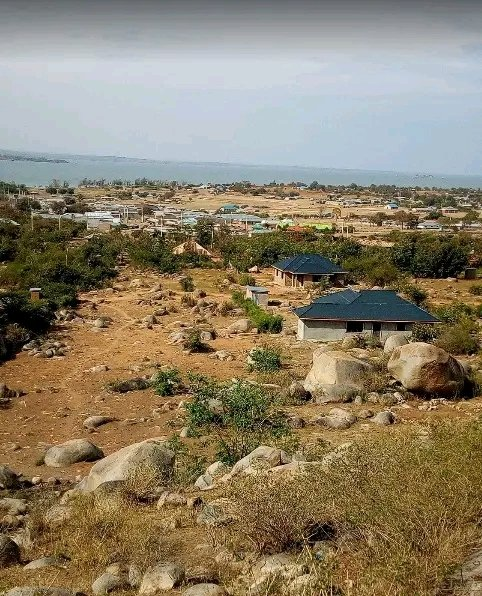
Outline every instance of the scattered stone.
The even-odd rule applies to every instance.
[[[229,510],[232,504],[230,500],[226,498],[219,498],[208,503],[203,506],[197,518],[197,523],[204,526],[217,527],[229,524],[233,519],[233,517]]]
[[[0,465],[0,488],[8,490],[16,489],[20,487],[20,483],[17,474],[11,470],[11,469],[4,465]]]
[[[321,416],[314,420],[317,423],[328,428],[333,429],[343,430],[349,428],[356,422],[357,418],[354,414],[348,411],[341,408],[333,408],[327,416]]]
[[[109,369],[110,368],[106,365],[98,365],[91,368],[90,368],[88,372],[94,373],[98,373],[107,372]]]
[[[4,534],[0,534],[0,569],[8,567],[8,566],[20,563],[20,550],[17,544],[10,538]]]
[[[96,415],[89,417],[83,421],[83,426],[88,429],[95,429],[101,426],[110,422],[114,421],[114,418],[107,416]]]
[[[211,355],[211,357],[222,361],[230,361],[234,360],[234,357],[229,351],[225,350],[220,350]]]
[[[92,585],[92,591],[95,596],[101,596],[115,591],[127,589],[131,587],[126,577],[124,577],[120,574],[116,574],[105,572],[94,581]]]
[[[306,390],[303,384],[299,381],[293,381],[290,385],[287,392],[288,393],[288,397],[294,400],[301,401],[307,401],[312,398],[310,392]]]
[[[396,348],[400,347],[409,343],[407,338],[402,334],[394,334],[387,337],[384,344],[384,354],[391,354]]]
[[[0,498],[0,512],[6,515],[10,515],[14,516],[26,514],[27,510],[27,503],[25,499],[21,499],[11,498],[6,497],[4,498]]]
[[[195,487],[201,490],[206,490],[212,488],[214,484],[215,479],[221,477],[229,472],[229,468],[222,461],[217,461],[212,464],[206,469],[205,473],[198,478],[195,483]]]
[[[389,411],[382,411],[377,414],[372,418],[372,422],[373,422],[379,425],[387,426],[393,424],[395,421],[395,417],[393,413]]]
[[[167,506],[183,506],[187,505],[187,497],[181,493],[165,491],[161,496],[157,504],[157,508],[160,509]]]
[[[368,409],[363,409],[359,411],[357,415],[359,419],[366,419],[371,418],[374,416],[374,412],[372,410]]]
[[[240,319],[234,322],[227,327],[226,331],[228,334],[247,333],[254,327],[249,319]]]
[[[110,481],[123,481],[141,466],[148,466],[153,469],[158,471],[160,477],[164,477],[172,471],[174,463],[175,454],[164,446],[164,441],[156,439],[148,439],[148,440],[130,445],[119,450],[97,462],[91,469],[88,475],[77,487],[84,492],[91,492],[103,483]]]
[[[104,457],[104,453],[96,445],[85,439],[75,439],[49,448],[45,454],[44,461],[46,466],[53,467],[61,467],[71,465],[75,463],[95,461]]]
[[[77,596],[83,593],[63,588],[53,587],[21,586],[22,587],[17,586],[4,593],[4,596]]]
[[[282,450],[274,447],[264,446],[260,446],[249,454],[237,462],[233,467],[231,471],[222,478],[223,481],[228,481],[233,477],[243,472],[246,473],[251,473],[260,468],[267,469],[292,462],[290,456]]]
[[[185,570],[179,565],[174,563],[167,562],[163,563],[159,563],[146,571],[143,577],[138,593],[142,596],[151,596],[160,591],[166,591],[171,590],[179,585],[183,582],[185,575]]]
[[[226,594],[225,590],[217,584],[209,583],[202,583],[190,587],[183,592],[183,596],[225,596]]]
[[[49,567],[65,568],[68,561],[68,559],[64,557],[54,555],[40,558],[32,561],[24,566],[24,570],[29,571],[41,569]]]

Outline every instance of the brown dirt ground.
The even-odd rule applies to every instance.
[[[169,325],[175,321],[192,322],[193,316],[188,309],[179,305],[181,293],[177,280],[161,278],[155,274],[127,271],[123,282],[115,283],[116,290],[108,289],[84,294],[79,311],[86,319],[108,314],[114,320],[108,329],[95,330],[89,323],[59,325],[53,335],[65,340],[72,350],[64,357],[38,359],[23,353],[0,367],[0,381],[13,388],[24,389],[26,395],[13,401],[9,409],[0,410],[0,461],[27,475],[58,476],[71,479],[80,474],[85,474],[91,464],[79,464],[60,470],[37,467],[35,463],[45,446],[74,438],[86,437],[101,447],[107,454],[133,442],[156,436],[170,436],[183,426],[182,411],[177,409],[177,403],[187,396],[166,399],[158,396],[151,389],[123,394],[109,393],[105,387],[108,381],[153,373],[152,363],[177,367],[184,373],[193,371],[225,379],[250,376],[245,366],[246,353],[253,345],[267,340],[263,336],[248,334],[215,339],[210,346],[216,350],[227,349],[237,358],[232,362],[222,362],[209,358],[209,354],[185,354],[180,347],[168,344]],[[285,370],[282,375],[274,375],[271,382],[303,377],[309,369],[313,344],[297,341],[292,337],[280,337],[273,340],[281,345],[285,359]],[[143,328],[137,321],[155,310],[154,306],[137,304],[160,281],[165,288],[175,289],[178,312],[167,315],[152,329]],[[434,412],[420,412],[416,402],[411,409],[401,409],[396,413],[404,425],[446,416],[469,416],[478,411],[482,405],[478,400],[438,407]],[[317,431],[310,427],[299,432],[304,440],[327,438],[336,442],[348,440],[374,432],[388,432],[368,424],[358,423],[347,431]],[[220,302],[229,298],[229,293],[221,293],[216,284],[225,277],[225,272],[216,270],[198,270],[192,272],[197,287],[206,290],[209,297]],[[294,304],[306,302],[304,291],[270,286],[271,297],[289,300]],[[82,427],[82,421],[92,414],[110,415],[118,419],[91,433]],[[303,417],[311,417],[331,407],[309,404],[287,408]],[[216,317],[211,321],[216,329],[223,329],[235,319],[228,317]],[[105,363],[110,369],[103,373],[88,372],[89,368]],[[442,296],[447,282],[429,282]],[[162,407],[169,400],[174,408],[154,415],[153,409]],[[285,311],[286,326],[295,327],[295,316]],[[257,276],[258,283],[270,284],[268,273]],[[132,279],[142,280],[143,288],[131,288]],[[463,288],[465,283],[460,281],[456,288]],[[187,440],[195,448],[196,440]]]

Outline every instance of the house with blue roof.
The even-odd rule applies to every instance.
[[[316,254],[301,254],[283,259],[273,265],[274,273],[274,283],[292,287],[303,287],[326,280],[333,285],[344,286],[347,273],[342,268],[323,256]]]
[[[399,296],[394,290],[361,290],[345,289],[347,290],[332,293],[318,298],[309,305],[294,309],[294,313],[298,316],[298,339],[326,341],[336,341],[341,340],[347,336],[363,334],[372,335],[381,340],[385,340],[389,335],[400,334],[410,337],[414,323],[437,324],[439,320],[423,309]]]

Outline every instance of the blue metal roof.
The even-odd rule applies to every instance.
[[[356,291],[349,289],[343,291],[327,295],[319,298],[307,306],[301,307],[294,310],[295,314],[301,319],[344,320],[410,322],[420,322],[433,323],[440,321],[424,310],[412,303],[400,297],[394,290],[366,290]]]
[[[331,261],[317,254],[303,254],[283,259],[278,262],[274,265],[274,268],[296,274],[305,274],[324,275],[344,272],[343,269]]]

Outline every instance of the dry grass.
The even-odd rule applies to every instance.
[[[278,552],[284,549],[299,549],[314,539],[329,538],[329,532],[333,531],[331,543],[337,550],[337,566],[332,568],[326,578],[325,591],[335,584],[345,596],[433,596],[455,566],[459,564],[481,537],[480,520],[482,509],[479,496],[482,488],[482,426],[478,423],[469,425],[445,425],[432,429],[427,441],[408,432],[398,437],[381,438],[352,448],[345,457],[334,462],[328,472],[320,468],[313,469],[301,479],[273,477],[250,479],[234,488],[232,497],[243,496],[236,501],[238,522],[226,532],[225,540],[238,545],[244,544],[261,552]]]

